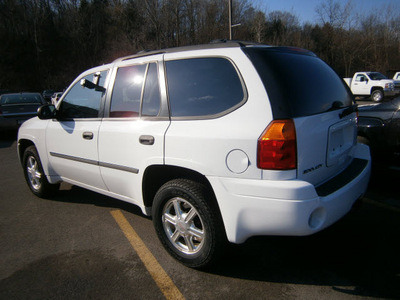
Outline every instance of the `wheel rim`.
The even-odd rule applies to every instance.
[[[379,101],[383,98],[382,97],[381,93],[377,92],[375,92],[373,96],[373,100],[375,101]]]
[[[28,161],[27,159],[27,164],[26,168],[29,181],[30,184],[33,189],[38,190],[40,189],[41,185],[41,181],[42,175],[39,169],[39,166],[37,161],[33,156],[29,156]]]
[[[169,240],[175,248],[184,253],[190,255],[195,254],[200,251],[204,244],[205,236],[204,224],[197,210],[187,201],[182,198],[176,197],[168,201],[164,207],[162,218],[163,227]]]

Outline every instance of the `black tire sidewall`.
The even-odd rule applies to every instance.
[[[384,96],[382,91],[380,90],[376,90],[372,92],[371,97],[374,102],[381,102],[383,100]],[[374,98],[374,94],[375,94],[378,93],[382,96],[381,97],[379,100],[375,100]]]
[[[24,175],[27,183],[29,187],[33,194],[41,198],[44,198],[53,195],[58,188],[58,184],[53,185],[48,182],[42,166],[42,164],[39,155],[35,146],[30,146],[24,151],[23,160],[23,165]],[[27,172],[27,164],[29,157],[34,157],[38,165],[39,172],[42,174],[40,188],[36,190],[32,185]]]
[[[172,180],[160,188],[155,197],[152,210],[153,218],[153,222],[158,236],[163,245],[170,254],[176,259],[185,265],[194,268],[202,268],[208,266],[215,258],[217,251],[218,253],[219,240],[220,238],[216,231],[218,230],[217,221],[211,207],[207,204],[206,199],[207,194],[202,186],[194,182],[186,180]],[[165,232],[162,222],[162,212],[167,201],[176,197],[180,197],[189,202],[194,207],[195,207],[203,222],[204,228],[206,234],[204,244],[198,253],[190,255],[181,252],[171,243]]]

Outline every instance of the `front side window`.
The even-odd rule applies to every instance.
[[[366,81],[366,77],[363,75],[357,75],[355,80],[358,82],[362,82]]]
[[[60,106],[59,111],[59,115],[63,118],[69,119],[84,118],[95,118],[99,117],[99,112],[101,104],[102,98],[104,95],[105,91],[94,88],[92,89],[85,87],[81,86],[81,80],[85,79],[86,80],[92,82],[97,82],[99,87],[104,87],[105,81],[108,71],[106,70],[101,72],[88,75],[82,78],[72,87],[64,98]]]
[[[236,69],[230,61],[224,58],[210,57],[208,58],[198,58],[169,61],[166,62],[166,68],[171,115],[173,117],[200,117],[217,115],[237,107],[245,98],[244,88]]]

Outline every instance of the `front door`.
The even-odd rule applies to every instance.
[[[368,83],[368,78],[363,74],[358,74],[352,84],[352,90],[353,94],[358,95],[369,95],[370,91],[370,89]]]
[[[53,120],[49,122],[46,132],[46,142],[51,170],[51,174],[59,176],[65,181],[88,188],[106,190],[106,187],[101,177],[99,166],[98,152],[99,128],[101,123],[100,112],[101,104],[104,97],[104,90],[100,89],[90,89],[81,86],[79,79],[66,93],[58,107],[57,116],[57,120]],[[99,87],[104,85],[108,70],[101,70],[103,71],[85,75],[80,79],[84,79],[94,82],[98,82]]]

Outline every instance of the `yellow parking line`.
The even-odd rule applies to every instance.
[[[179,290],[158,262],[132,227],[126,219],[120,210],[115,210],[110,212],[128,240],[134,249],[161,291],[167,299],[185,299]]]

